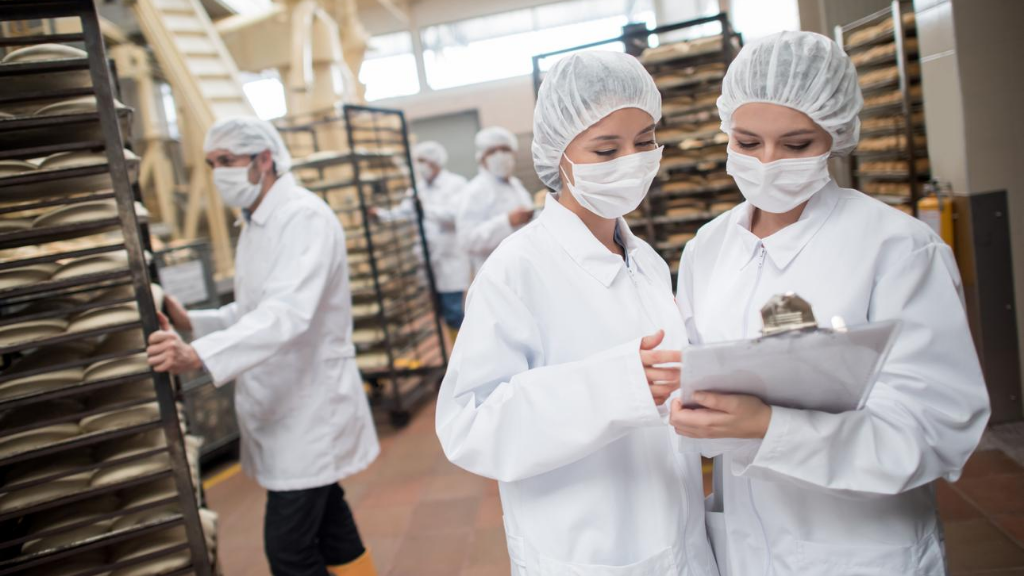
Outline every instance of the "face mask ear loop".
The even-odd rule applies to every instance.
[[[575,185],[571,181],[569,175],[559,163],[559,170],[566,180],[566,184],[571,187]],[[575,165],[564,153],[562,155],[569,164],[571,168]]]

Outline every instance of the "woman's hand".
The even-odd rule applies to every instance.
[[[657,333],[643,338],[640,344],[640,355],[652,396],[656,405],[661,406],[676,389],[680,387],[680,367],[654,367],[657,365],[681,362],[681,352],[677,350],[653,350],[664,340],[664,331],[660,329]]]
[[[674,400],[671,407],[670,423],[680,435],[692,438],[712,439],[717,438],[734,438],[761,439],[766,435],[771,418],[772,408],[755,396],[736,394],[723,394],[707,392],[696,392],[693,399],[702,407],[694,409],[684,408],[680,399]]]

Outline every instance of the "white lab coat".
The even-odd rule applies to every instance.
[[[680,441],[685,449],[701,446],[708,457],[724,451],[724,519],[727,532],[728,566],[721,557],[722,573],[737,576],[772,574],[776,576],[944,575],[942,531],[936,513],[932,481],[942,477],[954,481],[980,439],[989,415],[989,401],[963,308],[960,279],[951,251],[925,224],[854,190],[842,189],[832,182],[811,199],[798,222],[761,241],[749,231],[751,208],[746,202],[702,228],[681,257],[678,299],[692,343],[709,343],[757,337],[762,327],[759,309],[772,295],[794,291],[809,302],[822,326],[838,315],[850,325],[893,319],[902,320],[902,329],[864,410],[837,414],[774,407],[769,428],[763,441]]]
[[[639,356],[640,338],[665,328],[664,348],[680,348],[685,342],[684,328],[674,303],[668,267],[648,245],[633,236],[620,219],[630,265],[604,247],[577,217],[558,202],[548,202],[541,216],[502,244],[484,266],[469,290],[467,314],[440,391],[436,415],[436,430],[448,459],[472,473],[498,480],[513,576],[552,575],[676,576],[717,574],[703,521],[701,464],[697,455],[680,455],[674,449],[674,434],[652,399]]]
[[[476,275],[487,258],[501,242],[515,231],[507,217],[508,213],[517,208],[533,208],[533,199],[517,178],[513,177],[506,181],[498,178],[486,170],[481,169],[475,178],[469,181],[464,191],[457,221],[457,231],[460,244],[469,256],[472,275]]]
[[[318,197],[296,185],[293,175],[287,173],[276,182],[245,226],[238,241],[235,280],[235,301],[217,310],[189,312],[197,338],[192,344],[217,385],[235,380],[235,402],[241,436],[243,470],[269,491],[286,491],[325,486],[365,469],[379,454],[379,444],[355,359],[352,341],[351,299],[344,232],[333,211]]]
[[[430,182],[418,182],[417,190],[424,215],[423,226],[430,253],[430,262],[434,274],[437,292],[442,293],[463,292],[469,287],[470,275],[468,254],[459,245],[456,232],[456,223],[463,191],[467,181],[463,176],[443,170]],[[411,194],[393,209],[378,211],[379,218],[383,221],[415,219],[416,214],[414,200]]]

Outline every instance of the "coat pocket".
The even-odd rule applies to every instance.
[[[509,529],[509,523],[503,516],[503,521],[505,529],[507,544],[513,576],[526,575],[525,544],[523,538],[512,534]]]
[[[552,559],[541,557],[539,561],[539,576],[669,576],[679,574],[672,548],[667,548],[650,557],[634,564],[619,566],[595,565],[560,562]]]

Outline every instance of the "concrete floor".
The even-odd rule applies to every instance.
[[[510,573],[496,483],[471,475],[450,464],[443,455],[433,430],[434,409],[432,405],[420,409],[409,426],[399,431],[382,431],[382,455],[367,471],[343,482],[365,542],[371,549],[380,576],[506,576]],[[1000,450],[986,449],[975,454],[957,484],[938,483],[939,508],[945,524],[950,569],[953,575],[981,574],[1007,576],[1024,576],[1024,468]],[[265,576],[270,574],[262,550],[262,521],[266,493],[233,466],[213,477],[207,492],[210,507],[220,513],[220,540],[222,569],[227,576]]]

